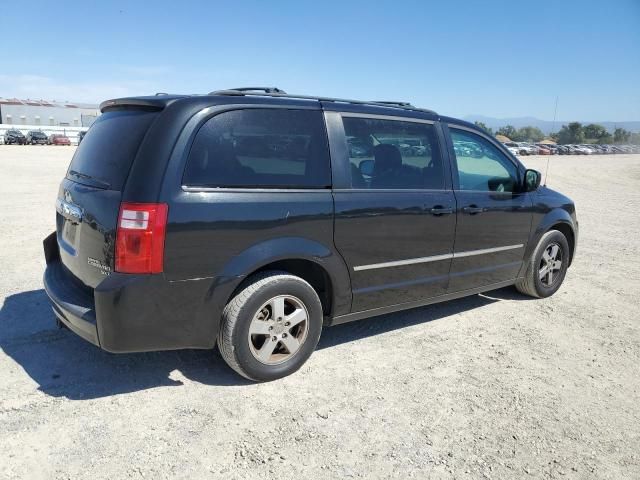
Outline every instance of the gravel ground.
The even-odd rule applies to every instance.
[[[106,354],[65,330],[57,330],[41,284],[44,261],[40,242],[54,227],[54,198],[74,147],[0,146],[0,211],[3,218],[0,241],[0,478],[92,479],[149,478],[299,479],[372,478],[545,478],[616,479],[640,477],[640,155],[552,157],[549,183],[576,200],[581,228],[577,258],[561,290],[549,300],[530,300],[509,289],[327,329],[322,336],[319,348],[300,372],[286,379],[265,384],[249,384],[233,373],[215,352],[193,351],[122,355]],[[546,158],[527,157],[524,163],[544,171]]]

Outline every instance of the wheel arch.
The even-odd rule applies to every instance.
[[[559,222],[552,225],[547,231],[556,230],[562,233],[565,237],[569,245],[569,267],[572,262],[574,257],[575,245],[575,234],[573,228],[569,223],[563,222]]]
[[[213,286],[216,306],[220,312],[233,296],[245,285],[248,278],[257,273],[268,270],[284,271],[300,277],[309,283],[319,295],[325,316],[332,316],[349,313],[351,306],[351,286],[348,270],[341,256],[335,250],[316,241],[300,237],[285,237],[263,241],[254,245],[232,258],[225,266],[217,277]]]
[[[326,316],[331,316],[334,305],[334,286],[331,278],[325,267],[311,260],[303,258],[290,258],[271,262],[255,270],[246,276],[244,281],[238,286],[230,296],[229,299],[233,297],[246,283],[250,278],[259,273],[267,271],[282,271],[301,278],[311,285],[318,295],[322,304],[323,314]]]
[[[565,210],[561,208],[557,208],[550,211],[538,222],[538,226],[534,231],[527,250],[527,257],[532,254],[541,238],[544,234],[551,230],[556,230],[562,233],[566,237],[569,244],[570,251],[569,260],[569,265],[571,265],[575,254],[577,239],[577,228],[571,215]]]

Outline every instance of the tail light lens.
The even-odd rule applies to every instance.
[[[115,257],[115,271],[125,273],[159,273],[163,271],[164,246],[168,208],[167,204],[159,203],[129,203],[123,202],[120,207],[116,236]]]

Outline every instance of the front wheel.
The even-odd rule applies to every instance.
[[[523,294],[539,298],[544,298],[553,295],[560,287],[565,277],[570,258],[570,251],[567,239],[560,231],[552,230],[545,233],[542,237],[528,262],[525,276],[515,284],[516,288]]]
[[[323,315],[322,307],[316,291],[305,280],[285,272],[272,271],[259,274],[250,279],[231,300],[224,309],[217,343],[222,356],[231,368],[244,377],[256,381],[269,381],[284,377],[298,370],[306,361],[315,349],[322,329]]]

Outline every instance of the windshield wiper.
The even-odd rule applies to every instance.
[[[88,180],[96,186],[102,188],[107,189],[111,186],[109,183],[86,174],[78,172],[74,170],[68,170],[68,174],[73,176],[84,180]]]

